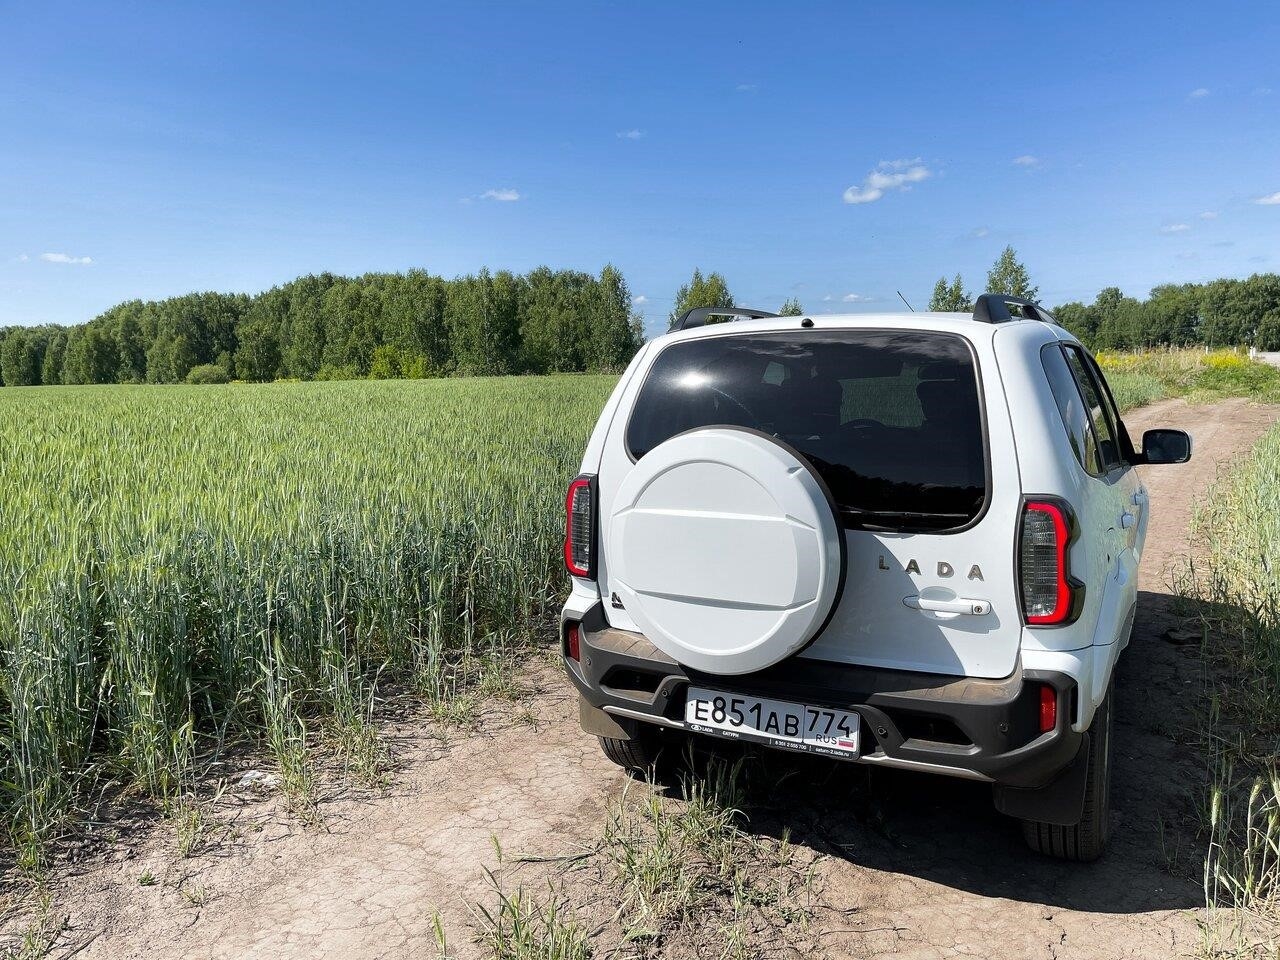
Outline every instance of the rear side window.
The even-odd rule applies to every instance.
[[[1083,353],[1078,347],[1066,346],[1063,351],[1086,403],[1097,444],[1097,457],[1102,466],[1103,473],[1120,463],[1120,453],[1111,416],[1106,407],[1103,392],[1088,369]]]
[[[1076,381],[1059,344],[1049,344],[1042,349],[1042,362],[1072,448],[1079,463],[1090,474],[1099,475],[1105,472],[1100,462],[1088,412]]]
[[[979,516],[988,497],[985,439],[975,363],[968,343],[959,336],[934,332],[845,331],[826,333],[806,332],[723,336],[672,344],[657,357],[636,399],[625,439],[632,458],[639,459],[663,441],[688,430],[717,424],[747,427],[775,436],[799,450],[825,479],[847,526],[891,530],[947,530],[965,526]]]

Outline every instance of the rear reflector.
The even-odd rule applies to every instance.
[[[1068,622],[1073,610],[1073,588],[1068,578],[1067,553],[1071,530],[1066,509],[1061,502],[1046,499],[1027,501],[1024,506],[1019,552],[1019,570],[1023,613],[1026,624],[1048,625]]]
[[[580,662],[580,625],[574,621],[566,625],[565,632],[565,652],[568,657],[576,662]]]
[[[1048,732],[1056,729],[1057,721],[1057,692],[1053,687],[1043,684],[1040,688],[1039,719],[1039,726],[1040,732]]]
[[[564,546],[564,557],[567,571],[574,576],[588,578],[592,576],[593,509],[592,484],[590,477],[578,477],[569,486],[566,498],[566,530]]]

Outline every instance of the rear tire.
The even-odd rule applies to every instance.
[[[1112,689],[1108,693],[1096,712],[1090,728],[1091,742],[1081,822],[1071,826],[1055,825],[1032,820],[1022,820],[1024,837],[1028,845],[1039,853],[1056,858],[1088,863],[1099,858],[1105,850],[1109,834],[1109,819],[1112,753]]]
[[[646,724],[640,724],[634,737],[623,739],[603,737],[598,738],[603,752],[610,761],[632,773],[644,775],[651,772],[657,762],[661,744],[656,729]]]

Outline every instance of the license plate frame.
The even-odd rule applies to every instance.
[[[855,761],[861,756],[861,716],[854,710],[735,693],[711,688],[691,686],[686,689],[684,723],[689,730],[727,739],[759,743],[778,749],[817,754]],[[786,721],[788,717],[796,719],[794,727]]]

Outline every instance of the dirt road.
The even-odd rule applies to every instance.
[[[1176,617],[1162,571],[1187,552],[1187,519],[1223,461],[1249,448],[1278,412],[1234,401],[1196,408],[1171,400],[1130,415],[1131,433],[1156,425],[1182,426],[1195,435],[1195,460],[1188,466],[1147,469],[1153,513],[1137,628],[1119,675],[1113,845],[1103,862],[1086,867],[1036,858],[1024,848],[1016,825],[992,812],[988,790],[977,784],[843,765],[801,766],[780,805],[754,812],[749,829],[775,834],[789,827],[794,842],[820,853],[821,889],[830,906],[844,910],[842,923],[814,933],[829,956],[925,958],[1095,958],[1184,956],[1195,951],[1200,893],[1193,811],[1204,765],[1194,748],[1195,647],[1174,645],[1161,636]],[[385,796],[331,800],[322,806],[327,829],[302,827],[270,800],[250,801],[232,793],[219,811],[229,828],[194,858],[179,858],[172,826],[158,825],[116,844],[111,854],[60,874],[52,886],[54,910],[68,919],[52,956],[87,958],[436,958],[435,915],[451,933],[451,955],[476,955],[468,939],[469,903],[493,901],[481,868],[495,863],[494,835],[509,854],[563,855],[598,837],[606,805],[623,787],[624,777],[577,728],[574,703],[552,668],[543,666],[530,673],[540,691],[520,705],[530,717],[497,711],[481,733],[442,735],[411,723],[390,731],[400,768]]]

